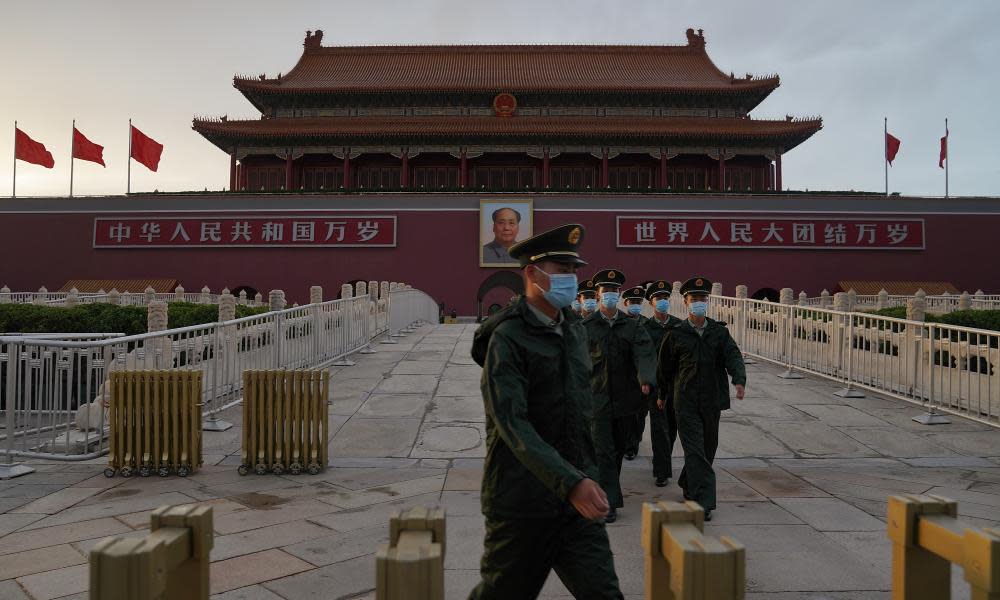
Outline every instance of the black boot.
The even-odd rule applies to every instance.
[[[614,523],[617,518],[616,508],[611,508],[605,519],[605,523]]]
[[[664,487],[668,485],[669,481],[669,477],[658,477],[655,479],[655,483],[656,487]]]

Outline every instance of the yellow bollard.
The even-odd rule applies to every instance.
[[[90,600],[207,600],[209,596],[209,570],[210,552],[213,545],[212,506],[164,506],[151,513],[151,533],[143,538],[107,538],[96,545],[90,555]]]
[[[444,600],[445,514],[443,508],[429,509],[422,507],[415,507],[402,513],[395,511],[390,518],[390,543],[380,545],[376,553],[376,600]]]
[[[726,537],[717,539],[703,535],[704,511],[696,502],[644,503],[642,519],[642,543],[645,553],[645,599],[650,600],[743,600],[745,593],[745,550],[742,545]]]
[[[888,536],[892,541],[892,600],[949,600],[951,596],[951,562],[960,565],[970,586],[972,600],[1000,600],[1000,530],[977,528],[963,524],[957,517],[957,502],[938,496],[905,495],[889,497],[887,517]]]

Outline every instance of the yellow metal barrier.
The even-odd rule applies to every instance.
[[[305,467],[311,475],[319,473],[328,464],[328,417],[329,373],[324,370],[252,370],[244,372],[243,432],[242,463],[238,468],[240,475],[246,475],[252,467],[258,475],[270,471],[277,475],[287,471],[298,475]]]
[[[402,513],[395,511],[390,518],[390,542],[379,546],[376,553],[376,600],[444,600],[445,517],[444,510],[416,507]]]
[[[210,553],[213,543],[212,508],[206,505],[196,506],[161,507],[151,514],[151,533],[142,538],[107,538],[96,545],[90,553],[90,600],[207,600],[209,596],[209,569]]]
[[[154,470],[161,476],[167,476],[171,470],[184,477],[202,465],[201,409],[202,375],[201,371],[152,370],[111,372],[110,379],[111,390],[109,412],[110,438],[109,465],[104,474],[111,478],[117,472],[126,477],[138,470],[140,475],[147,476]]]
[[[745,593],[745,548],[737,542],[726,537],[717,539],[703,535],[704,523],[704,510],[696,503],[659,502],[643,504],[641,537],[645,555],[645,578],[644,597],[648,600],[743,600]]]
[[[970,584],[971,600],[1000,600],[1000,530],[979,528],[963,524],[957,517],[957,502],[936,496],[906,495],[889,497],[887,518],[888,524],[888,536],[892,541],[892,600],[947,600],[951,598],[951,563],[963,567],[965,580]]]

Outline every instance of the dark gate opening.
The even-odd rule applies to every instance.
[[[485,279],[481,284],[477,293],[477,322],[480,322],[507,304],[513,296],[523,295],[524,291],[523,279],[519,272],[511,271],[498,271]],[[512,296],[502,296],[502,289],[510,290]]]

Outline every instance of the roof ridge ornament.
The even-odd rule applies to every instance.
[[[311,30],[307,30],[303,45],[306,50],[315,50],[320,49],[323,36],[323,30],[316,30],[315,33]]]
[[[694,28],[687,28],[686,33],[689,48],[690,47],[699,48],[705,48],[705,43],[703,29],[698,29],[696,34]]]

